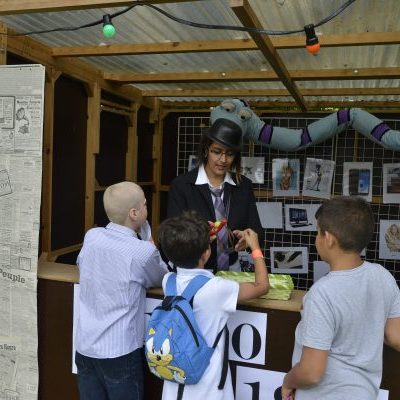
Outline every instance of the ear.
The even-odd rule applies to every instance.
[[[211,254],[211,249],[209,245],[208,249],[205,250],[202,254],[200,258],[201,263],[204,265],[206,264]]]
[[[331,248],[337,245],[337,240],[335,236],[334,235],[327,231],[325,231],[325,239],[327,244],[329,248]]]
[[[137,209],[133,208],[129,209],[128,215],[131,220],[135,221],[137,217]]]

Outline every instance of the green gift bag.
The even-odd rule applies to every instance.
[[[261,296],[261,298],[275,300],[289,300],[294,287],[293,281],[290,275],[280,274],[269,274],[270,289],[267,294]],[[224,278],[233,280],[239,282],[254,282],[254,278],[255,274],[251,272],[241,272],[223,271],[219,271],[216,275]]]

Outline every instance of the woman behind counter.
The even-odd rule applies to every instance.
[[[202,134],[198,154],[199,166],[188,172],[177,177],[171,182],[168,200],[167,218],[180,215],[184,210],[195,210],[207,220],[212,222],[226,218],[228,224],[218,234],[217,239],[211,243],[211,256],[205,268],[213,269],[214,273],[219,270],[241,271],[237,252],[245,249],[246,245],[242,233],[243,229],[250,228],[258,233],[260,241],[262,242],[262,229],[256,206],[251,181],[240,173],[242,138],[242,132],[240,127],[230,120],[221,118],[216,120],[206,133]]]

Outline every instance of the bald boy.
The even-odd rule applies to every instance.
[[[81,400],[143,400],[143,347],[145,322],[144,315],[146,288],[160,286],[167,268],[152,240],[150,227],[147,221],[147,212],[146,199],[142,189],[137,184],[130,182],[121,182],[107,187],[103,198],[104,208],[110,222],[105,228],[93,228],[87,232],[77,262],[80,272],[79,317],[75,336],[76,350],[75,360],[78,372],[78,381]]]

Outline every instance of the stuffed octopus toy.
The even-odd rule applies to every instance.
[[[243,138],[255,143],[278,150],[287,151],[297,151],[318,144],[351,127],[358,132],[374,142],[379,144],[385,148],[396,151],[400,151],[400,131],[393,130],[381,120],[362,109],[358,108],[353,108],[340,110],[310,124],[304,128],[300,129],[293,129],[281,127],[276,127],[263,121],[252,111],[247,102],[239,99],[227,99],[212,110],[210,117],[212,124],[216,119],[223,118],[231,120],[241,127]]]

